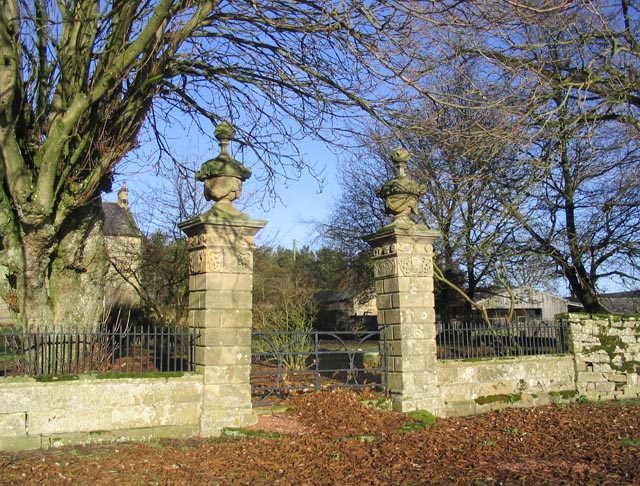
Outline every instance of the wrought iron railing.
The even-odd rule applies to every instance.
[[[319,331],[305,332],[254,332],[252,342],[252,358],[251,381],[254,405],[269,405],[292,393],[340,388],[360,388],[367,387],[386,392],[387,374],[387,343],[385,330],[355,332],[323,332]]]
[[[19,376],[71,376],[89,373],[112,374],[162,372],[186,372],[194,370],[194,355],[196,336],[189,328],[155,327],[133,327],[120,330],[111,330],[101,329],[97,331],[73,330],[50,328],[44,328],[29,332],[13,329],[0,330],[0,377]]]
[[[539,355],[562,354],[569,352],[568,328],[566,323],[560,322],[549,323],[542,321],[533,321],[510,323],[499,321],[494,321],[437,323],[437,340],[438,359],[457,359],[530,356]]]

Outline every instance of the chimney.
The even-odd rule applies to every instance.
[[[128,209],[128,191],[126,186],[126,182],[123,182],[121,188],[118,192],[118,202],[119,206],[125,209]]]

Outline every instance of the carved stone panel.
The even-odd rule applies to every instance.
[[[384,245],[373,248],[373,256],[374,258],[383,256],[388,255],[392,255],[396,254],[397,250],[397,246],[395,243],[391,243],[393,244]]]
[[[218,235],[210,234],[200,234],[188,238],[187,243],[187,248],[194,248],[202,246],[209,246],[218,245],[222,243],[222,239]]]
[[[206,271],[210,273],[217,272],[222,272],[224,269],[224,253],[222,249],[207,249],[205,251],[207,264],[206,267]]]
[[[206,268],[206,259],[205,252],[202,250],[198,251],[191,251],[189,255],[189,268],[191,274],[195,274],[204,273]]]
[[[242,251],[237,251],[236,256],[236,260],[235,271],[238,273],[248,273],[252,272],[253,266],[253,253],[250,251],[240,252]]]
[[[374,277],[377,278],[395,276],[397,275],[397,260],[394,258],[387,258],[373,261],[374,267]]]
[[[401,275],[406,276],[423,276],[427,277],[433,275],[433,266],[431,257],[419,256],[412,256],[410,257],[399,257],[399,266]]]
[[[253,255],[251,251],[242,251],[230,252],[225,255],[225,251],[221,248],[203,248],[205,249],[191,250],[189,257],[190,274],[210,273],[250,273],[253,268]]]

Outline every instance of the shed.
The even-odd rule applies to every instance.
[[[539,321],[554,322],[557,315],[568,311],[568,300],[545,291],[538,290],[528,286],[524,286],[508,290],[504,289],[485,293],[485,297],[477,301],[478,305],[483,306],[491,319],[504,320],[508,315],[511,305],[512,297],[514,310],[517,322]]]

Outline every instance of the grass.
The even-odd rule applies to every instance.
[[[623,438],[622,437],[621,442],[624,446],[640,448],[640,438]]]
[[[224,428],[222,432],[222,437],[233,438],[264,438],[279,439],[283,437],[282,434],[266,432],[263,431],[249,430],[241,428]]]
[[[578,403],[589,404],[596,407],[601,407],[616,406],[625,407],[627,406],[636,407],[640,406],[640,398],[627,399],[617,400],[594,400],[596,401],[589,400],[585,397],[580,397],[575,401]]]
[[[378,341],[368,340],[361,343],[357,341],[345,340],[344,344],[337,340],[320,340],[319,347],[321,351],[342,351],[346,352],[347,350],[352,351],[360,351],[364,352],[379,351],[380,344]]]

